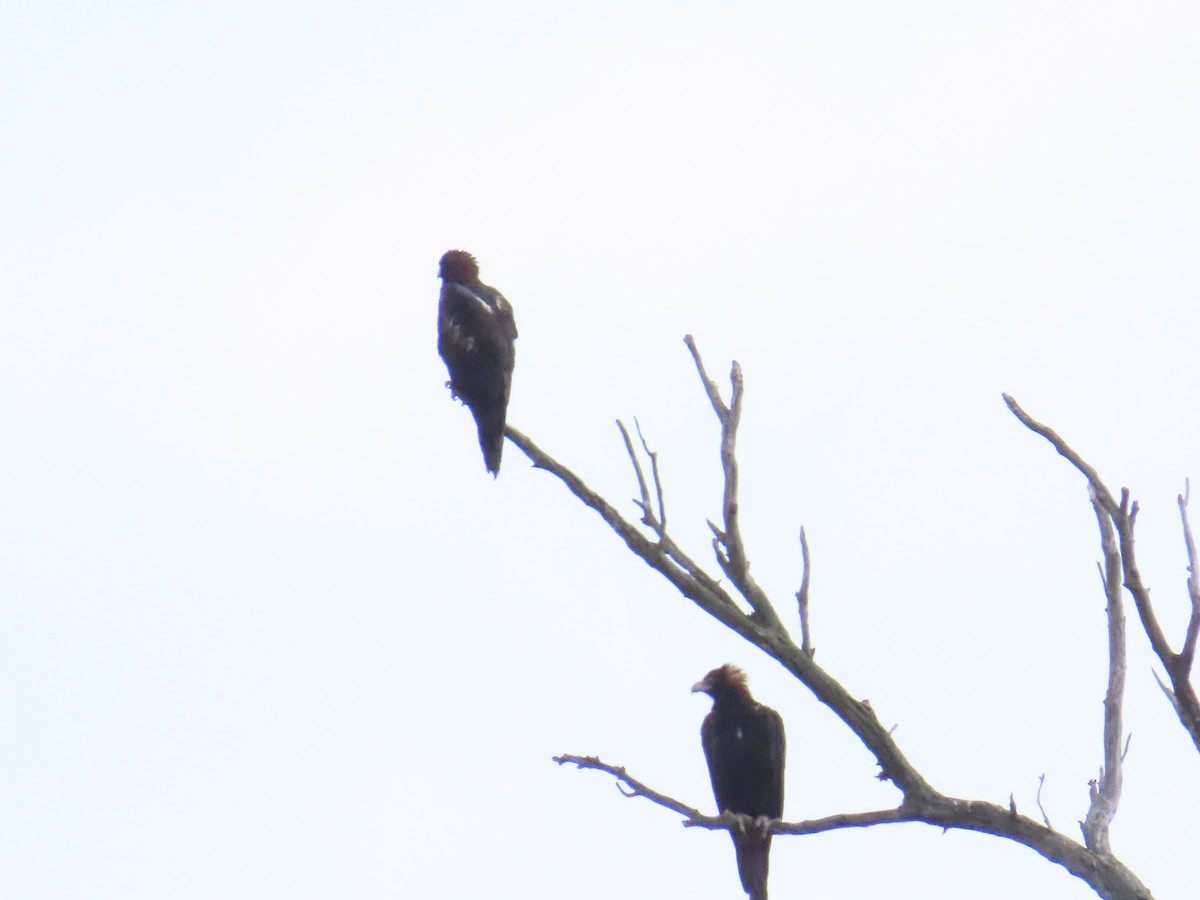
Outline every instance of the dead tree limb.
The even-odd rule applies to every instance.
[[[800,587],[796,594],[798,609],[798,614],[801,630],[801,648],[810,657],[814,656],[816,648],[812,645],[809,618],[809,590],[811,570],[810,554],[804,527],[800,528],[800,542],[802,558],[802,574]]]
[[[1100,533],[1104,561],[1100,569],[1106,598],[1109,668],[1108,684],[1104,702],[1103,750],[1104,762],[1097,779],[1090,783],[1090,805],[1081,827],[1088,848],[1110,856],[1109,827],[1116,814],[1122,787],[1123,700],[1126,674],[1125,621],[1121,591],[1121,566],[1120,553],[1109,514],[1102,507],[1094,492],[1089,490]]]
[[[751,576],[749,562],[741,536],[738,491],[739,482],[736,449],[737,430],[740,423],[744,384],[741,367],[735,360],[731,366],[731,391],[729,405],[725,404],[715,383],[708,377],[692,336],[687,334],[685,340],[713,409],[721,426],[721,460],[724,477],[722,510],[724,530],[709,521],[709,527],[714,532],[713,548],[718,564],[753,610],[753,618],[786,636],[786,631],[767,595]]]
[[[1116,532],[1124,586],[1133,598],[1143,628],[1170,681],[1170,687],[1159,680],[1182,725],[1200,752],[1200,700],[1190,678],[1196,643],[1196,633],[1200,631],[1200,595],[1195,582],[1195,551],[1187,516],[1187,497],[1181,495],[1179,502],[1189,560],[1188,590],[1192,611],[1180,654],[1174,652],[1159,622],[1137,563],[1134,535],[1138,504],[1130,501],[1130,491],[1122,488],[1119,502],[1100,478],[1098,473],[1052,429],[1029,416],[1011,396],[1004,394],[1004,399],[1010,410],[1026,427],[1045,438],[1087,478],[1091,492],[1111,520]]]
[[[1150,893],[1124,865],[1109,855],[1097,853],[1035,821],[997,804],[934,795],[911,801],[906,799],[897,808],[837,814],[816,819],[794,822],[774,821],[769,828],[776,835],[809,835],[837,830],[901,823],[921,823],[946,829],[955,828],[1005,837],[1026,845],[1088,883],[1100,897],[1127,900],[1148,900]],[[716,830],[728,830],[741,827],[743,817],[728,813],[710,817],[691,806],[652,788],[628,774],[623,766],[610,765],[595,757],[565,754],[552,759],[558,763],[604,772],[616,778],[622,794],[628,798],[643,797],[682,816],[684,826]]]
[[[1188,561],[1188,573],[1187,585],[1191,607],[1191,611],[1186,631],[1184,644],[1180,654],[1180,664],[1189,673],[1193,664],[1197,646],[1197,640],[1200,635],[1200,585],[1198,581],[1200,574],[1197,570],[1196,549],[1191,530],[1187,509],[1190,498],[1190,481],[1185,481],[1185,492],[1177,497]]]
[[[650,458],[658,510],[627,429],[620,428],[638,480],[640,521],[655,536],[653,541],[572,472],[510,425],[505,434],[540,468],[560,479],[576,498],[595,511],[632,551],[704,611],[779,662],[841,720],[876,757],[880,779],[891,781],[903,795],[896,809],[864,813],[849,813],[810,822],[776,824],[776,834],[798,834],[903,821],[982,832],[1022,843],[1084,880],[1104,900],[1152,900],[1149,890],[1108,849],[1107,827],[1111,816],[1103,805],[1119,787],[1119,757],[1114,764],[1106,740],[1112,722],[1120,734],[1120,717],[1106,718],[1105,769],[1110,773],[1097,789],[1094,845],[1077,842],[1039,822],[1018,814],[1013,806],[951,797],[938,792],[907,758],[867,701],[855,698],[813,659],[805,628],[801,647],[794,644],[767,595],[751,576],[739,525],[736,437],[744,386],[740,367],[734,362],[731,373],[732,391],[728,406],[707,374],[691,336],[685,340],[721,429],[721,456],[723,472],[722,528],[712,524],[716,561],[750,610],[747,614],[740,603],[672,540],[667,532],[656,457],[643,442],[643,449]],[[698,811],[633,780],[622,768],[610,766],[592,757],[564,756],[556,760],[608,772],[630,789],[629,796],[642,796],[676,811],[693,824],[712,828],[730,828],[731,820],[700,815]],[[1100,510],[1119,508],[1087,465],[1076,456],[1071,460],[1096,482]],[[807,589],[802,584],[803,607],[807,607]]]

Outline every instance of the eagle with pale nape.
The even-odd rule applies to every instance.
[[[729,812],[749,817],[753,821],[745,827],[731,830],[742,887],[752,900],[767,900],[767,884],[772,821],[782,818],[786,745],[783,721],[778,712],[754,700],[750,693],[745,673],[734,665],[726,664],[710,672],[692,687],[692,692],[705,692],[713,698],[713,706],[703,722],[701,731],[702,743],[719,812]]]
[[[500,468],[508,403],[515,360],[515,340],[518,335],[511,306],[500,292],[480,281],[478,263],[469,252],[451,249],[440,258],[439,276],[442,280],[438,319],[438,351],[448,367],[450,379],[447,384],[455,398],[467,405],[474,417],[487,470],[495,477]]]

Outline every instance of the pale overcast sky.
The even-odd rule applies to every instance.
[[[1116,487],[1135,491],[1143,571],[1174,641],[1186,622],[1185,561],[1174,496],[1200,475],[1197,364],[1200,216],[1200,11],[1188,2],[815,3],[11,3],[0,12],[0,418],[0,716],[0,894],[17,898],[740,898],[728,837],[689,829],[649,802],[622,799],[606,777],[556,768],[553,753],[597,754],[688,803],[713,806],[697,732],[709,704],[688,687],[722,661],[742,664],[758,697],[783,712],[789,733],[788,819],[895,805],[870,756],[797,682],[685,601],[510,443],[498,481],[486,476],[468,411],[450,401],[435,346],[438,256],[451,246],[470,250],[514,306],[521,334],[509,420],[633,516],[634,484],[613,419],[636,417],[660,455],[672,532],[697,558],[710,559],[705,519],[720,515],[717,428],[681,340],[693,332],[714,374],[740,359],[748,382],[741,439],[743,527],[755,573],[793,624],[800,524],[810,535],[816,659],[896,728],[902,749],[939,790],[1036,811],[1037,785],[1054,826],[1075,837],[1098,766],[1106,659],[1098,538],[1083,479],[1004,409],[1002,390],[1060,431]],[[909,826],[775,840],[771,894],[813,900],[1092,897],[1085,885],[1026,849],[989,837]],[[1127,728],[1133,735],[1112,847],[1162,900],[1195,896],[1197,756],[1154,683],[1147,641],[1131,618]]]

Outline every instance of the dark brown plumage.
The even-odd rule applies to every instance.
[[[438,322],[438,349],[449,370],[451,393],[469,407],[475,419],[487,470],[496,476],[500,467],[508,402],[515,359],[515,341],[517,334],[512,308],[500,292],[480,281],[478,264],[471,254],[461,250],[449,250],[440,259],[439,276],[443,282],[440,296]]]
[[[774,710],[754,700],[750,693],[744,671],[727,663],[709,673],[691,689],[708,693],[715,701],[701,728],[702,742],[719,811],[745,815],[757,820],[743,830],[731,830],[742,886],[752,900],[766,900],[771,839],[770,820],[782,818],[786,745],[782,716]]]

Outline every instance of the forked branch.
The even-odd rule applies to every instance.
[[[736,435],[744,386],[739,365],[732,364],[732,392],[728,406],[707,373],[691,336],[685,340],[721,429],[721,456],[724,479],[721,528],[712,524],[717,563],[752,611],[747,615],[722,584],[693,561],[667,534],[657,459],[642,439],[654,482],[654,497],[628,431],[622,426],[622,436],[635,470],[641,523],[653,533],[653,540],[621,515],[574,474],[510,425],[505,433],[540,468],[558,477],[581,502],[595,510],[637,556],[665,577],[678,590],[713,617],[783,665],[824,704],[835,713],[875,756],[880,768],[878,778],[892,781],[903,795],[896,809],[848,813],[805,822],[776,824],[776,834],[798,834],[903,821],[978,831],[1022,843],[1083,879],[1105,900],[1151,900],[1149,890],[1108,851],[1107,829],[1119,784],[1120,760],[1110,754],[1108,736],[1113,725],[1119,738],[1120,716],[1106,717],[1105,771],[1096,789],[1094,822],[1084,830],[1089,836],[1087,847],[1020,813],[1012,806],[949,797],[935,790],[905,756],[866,700],[858,700],[813,660],[807,625],[809,563],[806,540],[801,536],[806,570],[797,598],[802,620],[802,647],[792,641],[762,588],[752,579],[739,525]],[[610,766],[592,757],[564,756],[557,761],[607,772],[618,779],[626,796],[643,796],[684,816],[691,824],[712,828],[730,828],[729,817],[710,817],[631,778],[622,767]],[[1137,510],[1129,511],[1127,496],[1117,505],[1093,471],[1050,430],[1037,426],[1095,484],[1098,510],[1114,517],[1124,509],[1130,529]],[[1119,694],[1110,675],[1110,690],[1119,711]],[[1128,584],[1129,568],[1122,568]]]
[[[709,525],[714,534],[713,546],[719,566],[735,585],[753,610],[754,618],[766,626],[786,633],[781,622],[768,597],[750,574],[749,563],[740,532],[740,515],[738,494],[739,478],[736,450],[737,429],[740,423],[744,383],[740,365],[735,360],[731,366],[731,393],[728,407],[722,400],[718,386],[708,376],[693,338],[689,333],[684,340],[691,354],[711,405],[721,427],[721,460],[724,477],[724,487],[722,509],[724,528],[719,528],[710,521]]]
[[[736,514],[736,416],[722,415],[729,412],[712,382],[708,380],[693,340],[686,340],[722,426],[722,446],[728,474],[724,489],[725,509],[735,512],[731,520],[727,515],[724,532],[719,530],[718,561],[754,612],[747,616],[718,580],[709,575],[672,540],[652,512],[649,487],[626,428],[620,428],[635,469],[641,501],[634,501],[657,540],[652,541],[579,478],[510,424],[505,433],[538,467],[558,477],[579,500],[596,511],[636,555],[670,581],[674,587],[723,624],[776,659],[846,723],[875,756],[880,766],[879,778],[892,781],[908,795],[933,791],[903,754],[868,702],[855,699],[844,687],[814,662],[811,655],[792,641],[762,589],[749,577],[748,569],[737,570],[730,559],[745,561]],[[735,378],[735,397],[742,396]],[[656,492],[662,487],[655,476]]]
[[[1174,652],[1159,622],[1137,563],[1134,534],[1139,505],[1131,501],[1128,489],[1122,488],[1120,502],[1116,500],[1093,467],[1088,464],[1052,429],[1029,416],[1012,397],[1005,394],[1003,399],[1015,416],[1031,430],[1043,436],[1087,478],[1093,496],[1110,518],[1115,529],[1124,585],[1133,598],[1141,623],[1155,653],[1163,664],[1170,682],[1169,687],[1159,680],[1181,723],[1200,752],[1200,700],[1189,678],[1200,624],[1200,604],[1195,581],[1195,552],[1187,516],[1187,497],[1181,495],[1179,503],[1189,561],[1188,589],[1191,606],[1191,615],[1180,654]]]

